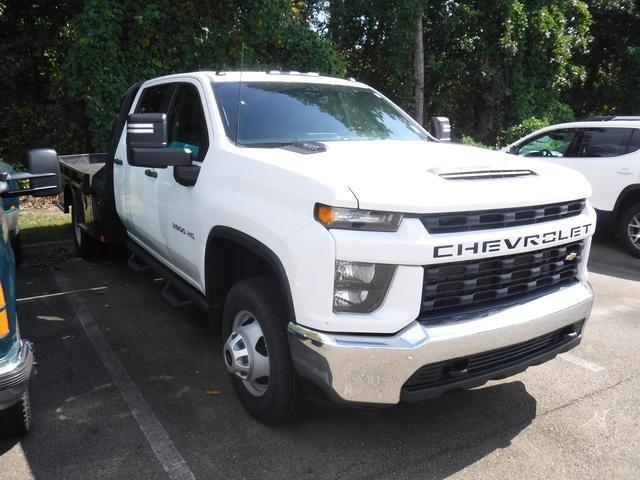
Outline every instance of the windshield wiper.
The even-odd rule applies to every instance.
[[[305,154],[326,152],[326,146],[322,143],[314,141],[281,141],[279,142],[260,142],[244,144],[241,144],[241,146],[252,148],[282,148],[296,152]]]

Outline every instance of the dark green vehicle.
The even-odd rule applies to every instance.
[[[19,227],[19,216],[20,202],[18,197],[6,197],[2,199],[2,206],[4,210],[4,216],[9,229],[11,245],[14,253],[15,260],[17,265],[21,264],[22,252]],[[0,172],[12,174],[17,173],[12,166],[4,162],[0,162]],[[12,190],[16,190],[19,188],[18,184],[15,180],[9,181],[9,188]]]
[[[31,425],[31,415],[28,386],[33,372],[33,351],[31,343],[20,336],[16,311],[15,258],[11,243],[11,236],[5,215],[4,209],[0,209],[0,435],[22,434],[29,430]],[[44,196],[57,194],[60,190],[60,176],[58,160],[55,151],[47,149],[38,149],[29,152],[26,164],[28,172],[9,172],[0,170],[0,196],[3,200],[24,195]],[[23,180],[29,184],[27,188],[19,188],[19,183],[24,185]]]

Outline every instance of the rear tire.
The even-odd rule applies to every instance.
[[[74,244],[76,251],[81,258],[91,258],[99,255],[102,251],[102,245],[95,239],[86,233],[79,225],[84,222],[84,209],[81,203],[81,199],[79,194],[73,191],[71,209],[73,236]]]
[[[618,232],[621,240],[626,249],[633,255],[640,258],[640,203],[636,203],[625,210],[621,217]]]
[[[291,359],[286,328],[286,315],[280,295],[267,278],[257,277],[240,281],[232,287],[226,299],[223,316],[223,338],[225,342],[223,359],[229,371],[235,391],[240,401],[252,416],[263,423],[272,425],[294,420],[302,414],[306,403],[300,380],[293,366]],[[238,357],[240,349],[248,349],[248,354],[241,358],[231,359],[234,354]],[[242,373],[237,366],[244,363],[246,370],[246,378],[240,378]],[[264,375],[254,379],[253,374],[259,369]],[[238,339],[238,335],[243,335],[243,340]],[[268,363],[265,367],[265,357]]]
[[[0,435],[4,435],[8,436],[15,435],[24,435],[30,430],[32,422],[30,399],[28,390],[26,390],[19,401],[7,409],[0,412]]]

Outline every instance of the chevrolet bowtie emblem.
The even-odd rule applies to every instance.
[[[565,257],[565,261],[572,261],[576,259],[578,255],[576,252],[571,252]]]

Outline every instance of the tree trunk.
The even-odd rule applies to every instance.
[[[420,125],[424,125],[424,55],[423,32],[423,16],[421,12],[417,17],[416,23],[415,52],[414,62],[415,82],[415,111],[414,118]]]

